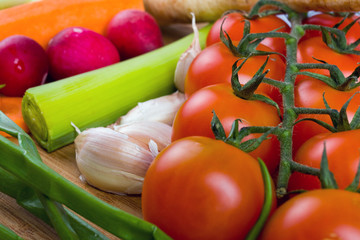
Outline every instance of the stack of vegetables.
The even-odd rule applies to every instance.
[[[32,135],[39,144],[49,152],[75,141],[76,159],[79,169],[89,184],[108,192],[119,193],[141,194],[143,220],[105,203],[63,178],[42,162],[33,139],[4,114],[0,113],[0,130],[18,139],[18,145],[3,137],[0,138],[1,191],[15,198],[25,208],[53,226],[62,239],[106,239],[103,235],[67,209],[72,210],[122,239],[211,239],[217,236],[221,239],[360,239],[359,188],[360,175],[359,130],[360,123],[359,100],[359,28],[357,16],[347,11],[358,11],[360,6],[334,3],[323,1],[315,6],[301,4],[300,0],[284,1],[263,0],[251,2],[238,0],[235,5],[221,4],[221,8],[192,4],[197,20],[215,22],[197,31],[193,21],[194,34],[154,51],[119,63],[28,89],[23,99],[23,114]],[[189,21],[191,6],[172,4],[172,11],[158,11],[165,2],[144,1],[146,10],[153,14],[159,22]],[[17,237],[12,231],[2,226],[0,233],[4,238]],[[221,16],[224,10],[238,9],[248,11],[230,11]],[[308,16],[307,10],[323,11]]]

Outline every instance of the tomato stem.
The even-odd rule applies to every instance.
[[[328,64],[322,60],[316,59],[317,60],[323,63],[298,63],[294,65],[300,70],[307,69],[325,69],[329,70],[330,74],[330,77],[327,77],[321,74],[319,74],[308,72],[300,72],[296,73],[299,75],[300,74],[305,75],[316,78],[326,83],[332,87],[336,89],[338,89],[338,87],[343,85],[347,80],[344,75],[341,71],[336,65]]]
[[[350,44],[347,43],[346,37],[345,35],[346,33],[357,20],[355,20],[343,29],[339,29],[336,27],[329,27],[317,25],[307,24],[302,25],[303,30],[316,30],[321,31],[323,40],[327,45],[329,47],[335,51],[340,53],[347,54],[353,54],[360,55],[360,51],[355,50],[355,48],[359,45],[360,41],[356,41]]]
[[[336,116],[338,113],[339,112],[335,109],[322,109],[308,108],[298,107],[294,107],[293,110],[298,114],[325,114],[331,116]]]
[[[292,66],[297,64],[297,46],[301,35],[297,29],[296,26],[300,25],[302,20],[302,15],[298,14],[292,14],[288,16],[292,26],[289,36],[294,40],[290,41],[286,41],[286,47],[287,57],[286,55],[287,64],[285,76],[284,81],[287,85],[287,87],[283,89],[282,93],[283,101],[284,112],[283,117],[283,123],[282,127],[284,131],[279,137],[280,145],[280,157],[279,172],[277,182],[277,188],[276,192],[278,197],[282,197],[286,194],[288,182],[292,171],[293,160],[292,155],[292,142],[293,126],[298,114],[294,114],[294,86],[297,69]]]
[[[279,80],[275,80],[268,78],[264,77],[262,81],[263,82],[276,87],[280,89],[280,90],[286,87],[288,85],[283,82],[277,81]]]
[[[290,16],[297,15],[297,13],[292,9],[290,7],[283,3],[271,0],[260,0],[253,6],[251,10],[247,16],[248,18],[252,18],[254,16],[259,16],[261,13],[261,11],[260,11],[263,6],[267,6],[271,5],[277,7],[288,14],[290,18]],[[264,11],[265,13],[267,12],[265,11]]]
[[[284,111],[281,132],[278,136],[280,143],[280,160],[276,191],[278,199],[282,197],[287,193],[287,185],[292,172],[296,171],[311,175],[320,176],[321,170],[304,165],[303,165],[293,161],[292,150],[293,146],[292,145],[293,127],[299,114],[326,114],[337,121],[334,122],[339,122],[339,112],[329,108],[324,97],[324,103],[327,109],[319,109],[301,108],[295,107],[294,100],[294,88],[296,76],[300,74],[307,75],[318,78],[323,81],[334,87],[343,85],[347,80],[337,66],[329,64],[321,60],[317,60],[321,63],[315,64],[299,64],[297,61],[297,48],[299,39],[302,37],[305,29],[311,28],[314,26],[306,25],[305,27],[301,24],[303,15],[302,14],[293,12],[289,17],[292,26],[290,34],[286,38],[286,46],[287,54],[286,58],[287,66],[284,81],[286,87],[281,88],[281,91],[283,99],[283,107]],[[330,77],[326,77],[322,75],[308,72],[302,72],[299,70],[310,69],[321,69],[328,69],[330,73]],[[329,33],[337,34],[341,37],[345,36],[343,31],[336,29],[330,29]],[[328,130],[336,130],[334,127]]]

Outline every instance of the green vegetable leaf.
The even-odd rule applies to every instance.
[[[104,202],[66,179],[60,175],[41,161],[34,159],[34,155],[29,153],[22,148],[4,137],[0,136],[0,166],[18,178],[36,191],[59,203],[64,205],[106,230],[123,239],[157,239],[170,239],[167,235],[154,225]],[[2,128],[11,129],[11,126],[3,123],[10,120],[0,111],[0,118],[2,121]]]

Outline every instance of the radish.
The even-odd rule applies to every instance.
[[[81,27],[70,27],[61,31],[50,40],[48,45],[47,52],[50,64],[50,75],[55,80],[61,79],[100,68],[119,62],[120,58],[119,54],[115,46],[111,42],[111,41],[102,35],[91,30]]]
[[[119,12],[110,22],[107,29],[107,37],[114,43],[118,50],[122,59],[126,59],[134,57],[153,50],[163,46],[164,44],[161,31],[159,26],[153,17],[148,13],[144,11],[131,9],[127,9]]]
[[[14,35],[4,39],[0,43],[0,85],[6,85],[0,89],[0,93],[6,96],[17,97],[22,97],[25,92],[28,88],[43,84],[45,82],[48,72],[48,59],[45,50],[34,40],[28,37],[21,35]]]

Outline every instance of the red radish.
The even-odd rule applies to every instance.
[[[14,35],[4,39],[0,43],[0,85],[6,85],[0,89],[0,93],[6,96],[17,97],[22,97],[25,92],[28,88],[43,84],[45,82],[48,72],[48,59],[45,50],[34,40],[28,37],[21,35]]]
[[[159,26],[154,18],[148,13],[144,11],[131,9],[127,9],[120,12],[116,15],[114,17],[110,22],[107,29],[107,36],[115,45],[119,51],[120,55],[122,59],[126,59],[134,57],[153,50],[163,46],[164,44],[161,31]]]
[[[88,29],[81,27],[70,27],[61,31],[50,40],[48,45],[47,52],[50,63],[50,75],[55,80],[61,79],[100,68],[119,62],[120,58],[119,54],[115,46],[111,42],[111,41],[102,35]]]

